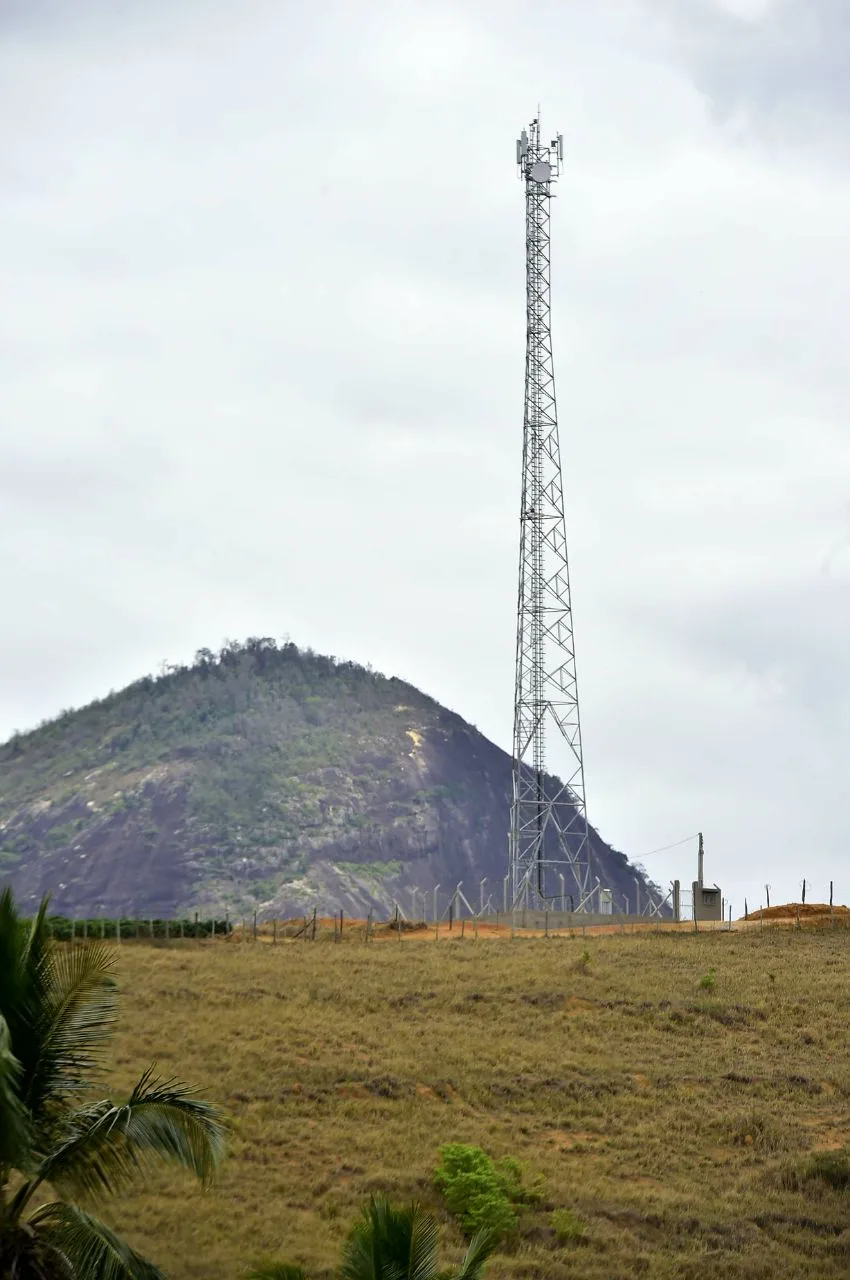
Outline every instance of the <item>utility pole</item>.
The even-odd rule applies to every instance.
[[[516,162],[525,190],[526,248],[526,351],[513,746],[513,787],[510,839],[510,863],[513,908],[548,904],[553,896],[551,871],[566,870],[577,888],[580,904],[586,900],[589,881],[589,831],[587,818],[562,477],[551,336],[550,268],[550,199],[563,162],[563,137],[544,142],[538,115],[516,142]],[[564,781],[546,774],[546,726],[553,726],[565,750]]]

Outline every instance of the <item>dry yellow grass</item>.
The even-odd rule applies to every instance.
[[[115,1051],[115,1090],[128,1087],[147,1061],[197,1084],[233,1118],[232,1152],[212,1192],[202,1193],[181,1178],[163,1173],[146,1191],[113,1204],[107,1217],[177,1279],[238,1277],[259,1256],[273,1254],[303,1264],[316,1275],[332,1270],[346,1227],[371,1191],[439,1204],[431,1179],[441,1141],[477,1142],[496,1156],[512,1153],[545,1178],[544,1204],[524,1215],[522,1243],[492,1262],[491,1276],[597,1280],[624,1277],[846,1277],[850,1271],[850,1194],[813,1183],[796,1190],[786,1175],[814,1151],[850,1145],[850,1064],[847,1046],[848,932],[767,931],[618,935],[603,938],[491,940],[365,945],[352,936],[340,943],[122,945],[118,959],[124,1001]],[[587,1223],[587,1243],[560,1247],[550,1226],[551,1210],[572,1207]],[[459,1254],[462,1239],[445,1216],[446,1255]],[[717,971],[714,991],[699,987],[709,969]]]

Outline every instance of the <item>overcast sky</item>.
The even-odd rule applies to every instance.
[[[564,133],[567,165],[553,208],[553,322],[590,820],[631,857],[704,830],[708,870],[740,912],[770,880],[773,900],[823,897],[833,876],[839,900],[850,901],[848,782],[850,771],[850,81],[850,6],[842,0],[493,0],[0,0],[0,738],[229,637],[277,635],[408,678],[510,748],[524,352],[524,214],[513,141],[541,103],[544,134]],[[693,876],[688,846],[646,860],[657,880]]]

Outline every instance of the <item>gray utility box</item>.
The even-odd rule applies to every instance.
[[[696,921],[719,921],[723,919],[723,902],[720,889],[717,885],[709,886],[696,881],[692,883],[693,901],[693,916]]]

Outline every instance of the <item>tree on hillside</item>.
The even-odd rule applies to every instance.
[[[158,1158],[173,1160],[207,1183],[224,1152],[225,1128],[216,1110],[179,1082],[158,1080],[146,1069],[126,1102],[92,1101],[88,1097],[102,1070],[102,1055],[115,1023],[117,992],[112,972],[112,952],[99,943],[73,947],[54,946],[48,934],[45,898],[33,922],[25,921],[16,911],[9,889],[0,894],[0,1280],[156,1280],[162,1274],[80,1204],[124,1188]]]

